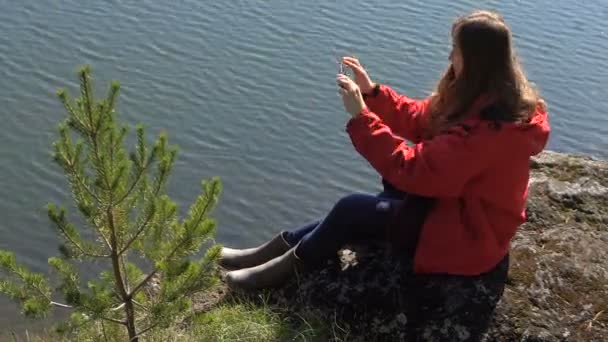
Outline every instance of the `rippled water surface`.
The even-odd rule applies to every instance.
[[[218,241],[240,247],[259,243],[283,228],[292,227],[322,215],[335,199],[349,192],[370,192],[379,189],[378,177],[354,151],[343,129],[347,116],[341,108],[334,81],[337,55],[354,54],[360,58],[374,78],[416,98],[426,95],[447,63],[450,23],[454,17],[476,7],[500,9],[514,30],[518,49],[530,78],[538,85],[549,104],[553,130],[550,149],[608,157],[608,28],[608,4],[604,1],[426,1],[276,1],[84,1],[68,0],[53,2],[0,0],[0,112],[2,127],[0,138],[0,247],[15,250],[20,260],[38,271],[46,270],[46,259],[56,252],[57,240],[42,209],[48,201],[67,203],[69,199],[65,180],[57,167],[50,161],[50,145],[56,135],[55,126],[65,115],[54,94],[60,86],[76,91],[75,70],[78,64],[91,63],[99,91],[104,90],[110,80],[117,79],[123,84],[118,110],[129,123],[143,122],[154,135],[164,129],[181,150],[170,184],[170,193],[184,208],[198,195],[200,179],[221,175],[226,188],[215,216],[219,222]],[[16,317],[16,308],[0,298],[0,329],[35,326]]]

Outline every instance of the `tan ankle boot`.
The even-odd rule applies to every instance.
[[[234,290],[252,290],[269,288],[281,286],[290,278],[294,275],[297,269],[301,269],[301,260],[295,255],[295,246],[284,254],[265,263],[257,266],[226,273],[226,281],[229,287]]]
[[[291,248],[280,233],[271,240],[256,248],[240,249],[222,248],[218,264],[223,267],[229,269],[241,269],[260,265],[287,252]]]

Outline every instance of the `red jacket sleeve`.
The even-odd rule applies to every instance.
[[[400,190],[418,195],[439,198],[462,196],[464,185],[481,172],[488,163],[487,157],[478,154],[481,149],[487,150],[485,144],[476,143],[467,138],[467,133],[462,129],[454,129],[452,134],[444,134],[437,136],[431,140],[421,142],[412,147],[408,146],[403,138],[393,134],[391,130],[378,116],[365,108],[362,113],[348,122],[347,131],[355,148],[371,165],[380,175]]]
[[[380,117],[385,124],[389,126],[394,133],[399,135],[412,142],[420,142],[425,125],[427,108],[429,99],[423,100],[417,100],[409,98],[407,96],[398,94],[391,88],[385,85],[379,85],[378,93],[373,96],[366,96],[365,101],[370,110]]]

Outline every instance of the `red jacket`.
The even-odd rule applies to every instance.
[[[512,239],[517,229],[526,219],[525,212],[528,189],[530,157],[541,152],[547,143],[550,130],[546,112],[538,108],[529,124],[504,123],[498,128],[479,118],[480,104],[474,105],[463,124],[455,127],[429,140],[420,141],[427,117],[428,100],[418,101],[396,93],[391,88],[381,85],[377,96],[366,99],[367,108],[348,122],[346,129],[355,148],[381,176],[402,191],[436,199],[436,203],[426,220],[421,232],[414,261],[415,271],[419,273],[445,273],[463,275],[475,275],[491,270],[507,253]],[[403,138],[413,142],[415,146],[408,146]]]

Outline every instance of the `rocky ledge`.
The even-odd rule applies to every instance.
[[[485,339],[489,341],[608,341],[608,162],[577,156],[546,152],[532,160],[532,174],[528,210],[528,222],[521,227],[512,244],[509,275],[504,294],[496,310],[492,325]],[[381,341],[401,340],[405,338],[408,319],[404,305],[408,302],[400,266],[383,248],[350,246],[340,252],[340,256],[318,271],[303,274],[281,289],[270,292],[266,300],[296,313],[301,311],[314,312],[323,321],[332,322],[350,332],[348,340]],[[467,331],[457,327],[450,327],[448,322],[438,328],[447,331],[457,341],[459,336],[464,340],[468,335]]]

